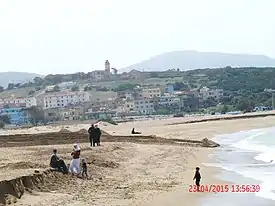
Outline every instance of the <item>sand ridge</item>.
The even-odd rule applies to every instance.
[[[177,206],[179,202],[185,201],[185,205],[194,205],[194,201],[206,194],[188,194],[188,188],[183,188],[184,185],[193,183],[192,179],[195,166],[201,166],[204,184],[219,184],[223,182],[212,177],[216,170],[202,165],[203,162],[207,162],[207,156],[213,149],[199,147],[186,144],[180,145],[180,140],[189,140],[202,142],[203,137],[210,138],[217,134],[230,133],[248,129],[274,126],[274,117],[261,118],[236,120],[225,121],[205,122],[193,124],[168,125],[172,121],[150,121],[126,123],[115,125],[101,125],[102,129],[112,135],[103,142],[103,146],[91,149],[87,142],[88,138],[84,131],[88,125],[76,129],[76,125],[63,127],[71,131],[70,133],[63,133],[67,138],[60,138],[60,127],[46,128],[49,133],[41,134],[41,139],[35,140],[36,135],[23,132],[22,136],[18,136],[14,144],[14,135],[3,137],[3,142],[12,141],[11,147],[0,147],[2,157],[0,161],[0,181],[7,181],[28,175],[33,175],[36,170],[41,173],[48,168],[49,160],[53,147],[58,149],[60,155],[68,164],[70,160],[70,153],[72,149],[72,145],[78,138],[69,135],[82,130],[83,142],[78,142],[83,151],[82,156],[86,158],[88,163],[88,173],[92,176],[90,180],[74,179],[66,176],[47,178],[48,182],[39,184],[40,189],[35,188],[31,192],[26,185],[24,194],[20,199],[8,194],[7,200],[13,205],[30,205],[34,206],[51,205],[98,205],[102,206],[123,205],[161,206],[168,205]],[[138,130],[142,130],[144,137],[134,137],[128,134],[134,126]],[[64,184],[55,183],[64,179]],[[37,144],[41,140],[46,145]],[[176,144],[170,144],[176,139]],[[53,132],[57,136],[52,136]],[[123,137],[127,140],[122,141]],[[168,142],[164,138],[168,139]]]

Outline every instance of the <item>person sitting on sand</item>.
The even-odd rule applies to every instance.
[[[197,167],[196,168],[195,174],[193,180],[195,180],[195,183],[197,187],[197,192],[201,191],[200,190],[200,187],[199,189],[200,185],[201,175],[199,171],[200,169],[201,168]]]
[[[72,158],[72,160],[70,164],[69,170],[72,175],[79,175],[81,171],[80,164],[80,154],[81,150],[79,146],[77,145],[79,144],[74,144],[73,151],[71,154]]]
[[[53,168],[57,169],[58,171],[64,173],[62,174],[66,174],[68,173],[68,169],[63,159],[59,158],[57,155],[57,149],[53,149],[53,153],[50,160],[50,166]]]
[[[141,134],[141,132],[135,132],[135,128],[133,128],[131,132],[131,134]]]

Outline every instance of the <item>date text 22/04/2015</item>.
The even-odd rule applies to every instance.
[[[189,185],[188,188],[188,192],[201,192],[220,193],[225,193],[229,192],[236,193],[252,193],[259,192],[260,190],[260,186],[256,184],[234,184],[231,185],[227,184],[213,184],[209,185],[200,185],[199,187],[195,185]]]

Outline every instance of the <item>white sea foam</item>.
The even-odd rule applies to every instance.
[[[237,163],[231,163],[225,161],[221,163],[215,164],[205,164],[211,166],[223,168],[223,169],[234,172],[248,178],[252,178],[261,182],[260,187],[261,187],[260,192],[254,194],[257,196],[269,199],[275,200],[275,195],[273,192],[275,189],[275,132],[275,128],[267,128],[265,129],[260,129],[240,132],[228,135],[221,135],[216,138],[217,141],[225,146],[237,149],[234,155],[243,155],[239,152],[255,152],[254,160],[262,161],[263,163],[258,162],[258,163],[253,164],[253,160],[246,164],[235,162]]]

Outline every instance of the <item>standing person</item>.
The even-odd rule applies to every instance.
[[[95,147],[95,128],[93,124],[92,124],[90,128],[88,130],[90,142],[90,146],[92,147]]]
[[[95,125],[95,140],[97,144],[97,146],[100,146],[100,142],[101,132],[100,128],[98,128],[98,125]]]
[[[72,160],[70,164],[69,170],[72,175],[79,175],[81,171],[80,163],[81,165],[80,158],[80,154],[81,150],[79,146],[77,145],[79,144],[74,144],[73,151],[71,154],[72,158]]]
[[[68,174],[68,169],[63,159],[59,158],[57,155],[57,149],[53,149],[53,153],[50,160],[50,166],[53,168],[57,169],[58,171],[63,173],[64,174]]]
[[[199,171],[200,169],[201,168],[197,167],[196,168],[195,174],[193,180],[195,180],[195,183],[197,187],[197,192],[201,191],[200,190],[200,187],[199,189],[200,185],[201,175]]]

